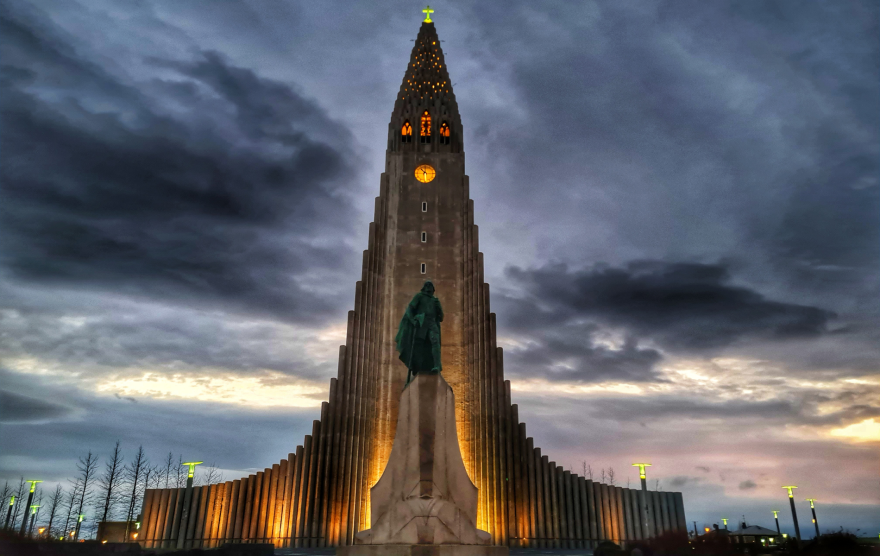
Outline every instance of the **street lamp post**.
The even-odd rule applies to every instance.
[[[9,529],[9,526],[13,508],[15,501],[16,496],[12,494],[9,504],[6,518],[4,526],[4,530]]]
[[[817,499],[810,498],[805,501],[809,501],[812,513],[812,517],[816,535],[817,539],[820,536],[818,524],[815,509],[814,503]]]
[[[650,513],[648,502],[649,499],[647,491],[646,475],[645,468],[652,465],[649,463],[633,463],[632,466],[639,468],[639,472],[641,484],[641,500],[642,520],[644,528],[645,538],[652,538],[653,536],[649,517]]]
[[[791,485],[792,486],[784,486],[781,488],[787,489],[792,513],[794,526],[797,540],[800,546],[801,539],[795,505],[792,490],[799,487]]]
[[[78,541],[78,538],[81,527],[81,525],[85,516],[85,514],[79,514],[75,530],[74,535],[73,541],[75,542]]]
[[[177,545],[177,549],[183,549],[185,541],[188,522],[188,515],[191,502],[194,478],[194,470],[196,466],[203,463],[202,461],[196,462],[186,462],[181,465],[189,467],[185,493],[181,515],[180,530],[184,532],[178,536]]]
[[[31,505],[31,515],[30,524],[28,530],[28,537],[32,537],[33,530],[37,512],[37,508],[41,505]]]
[[[31,485],[27,501],[25,508],[29,507],[33,500],[36,484],[44,481],[38,480],[27,480]],[[19,531],[19,536],[24,536],[28,522],[26,512]]]
[[[725,531],[726,530],[728,530],[728,518],[722,518],[723,523]]]
[[[778,535],[781,535],[781,532],[779,524],[778,516],[779,510],[772,510],[775,519],[776,527]]]

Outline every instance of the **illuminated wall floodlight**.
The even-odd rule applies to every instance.
[[[185,462],[180,465],[185,466],[189,466],[188,477],[189,478],[193,478],[194,476],[194,472],[195,466],[204,463],[203,461],[199,461],[197,462]]]
[[[790,485],[792,486],[782,486],[781,488],[787,489],[788,493],[789,498],[793,498],[793,489],[799,488],[796,486]]]
[[[645,479],[646,477],[645,468],[653,465],[649,463],[634,463],[631,465],[639,468],[640,477],[641,479]]]

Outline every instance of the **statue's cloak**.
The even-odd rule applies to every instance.
[[[420,372],[430,372],[435,365],[432,350],[430,335],[434,334],[440,344],[440,328],[439,324],[443,319],[443,313],[439,299],[424,290],[430,282],[426,282],[421,291],[415,295],[409,304],[400,322],[395,340],[399,358],[407,367],[410,372],[407,380],[407,384],[411,381],[412,377]]]

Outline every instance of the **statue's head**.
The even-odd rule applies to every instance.
[[[435,291],[434,284],[429,280],[424,283],[424,284],[421,290],[421,292],[425,293],[429,295],[433,296]]]

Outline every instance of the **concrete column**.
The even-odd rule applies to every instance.
[[[621,495],[625,529],[624,539],[628,541],[632,541],[636,539],[634,531],[632,509],[631,504],[630,489],[626,488],[627,489],[621,489],[620,495]]]
[[[171,544],[171,533],[173,529],[174,521],[174,515],[177,505],[177,499],[178,489],[174,488],[168,488],[168,499],[166,507],[164,509],[164,526],[161,537],[162,541],[160,545],[161,548],[170,548],[174,545]]]
[[[289,547],[295,547],[295,541],[297,533],[296,528],[297,505],[299,492],[299,487],[301,475],[301,464],[303,457],[303,447],[300,445],[297,447],[292,460],[293,466],[293,474],[291,480],[290,498],[288,512],[288,520],[285,534],[289,539]]]
[[[237,501],[235,505],[234,521],[232,535],[232,542],[237,543],[241,543],[242,536],[242,532],[245,516],[244,510],[247,502],[246,498],[248,493],[247,486],[248,478],[246,477],[235,482],[239,484],[236,486],[237,494]]]
[[[280,464],[274,464],[270,470],[270,476],[266,496],[266,502],[263,511],[265,515],[265,522],[262,530],[263,532],[264,542],[271,542],[274,535],[274,523],[275,501],[277,496],[278,480],[278,475],[280,472]]]
[[[569,548],[576,548],[576,543],[574,511],[575,503],[573,497],[573,492],[571,488],[571,472],[565,469],[560,466],[561,492],[564,492],[564,512],[565,518],[564,525],[566,542],[565,546]]]
[[[228,503],[227,518],[225,532],[225,540],[230,543],[235,542],[235,531],[236,521],[239,516],[239,499],[241,488],[241,480],[235,480],[227,483]]]
[[[304,440],[303,458],[297,458],[302,460],[298,487],[297,506],[295,526],[295,548],[307,546],[304,542],[305,521],[307,500],[308,480],[310,472],[312,436],[308,434]]]
[[[221,546],[226,542],[227,536],[227,529],[231,507],[233,481],[228,481],[223,484],[222,489],[223,495],[221,505],[221,511],[218,524],[217,539],[217,546]]]
[[[569,491],[571,495],[573,512],[572,513],[573,526],[574,548],[584,548],[583,520],[581,507],[580,484],[580,477],[570,472],[568,478],[569,482]]]
[[[549,461],[548,456],[545,456],[546,462],[546,470],[548,478],[549,503],[549,513],[553,534],[553,548],[562,548],[559,496],[556,473],[556,463]]]
[[[189,498],[189,502],[186,513],[187,514],[185,531],[183,526],[179,535],[183,542],[183,549],[189,549],[194,547],[194,536],[198,512],[200,492],[203,487],[199,486],[194,486],[191,491]]]
[[[536,539],[540,537],[537,528],[538,517],[540,514],[540,509],[537,497],[537,487],[535,479],[535,475],[534,458],[535,452],[532,439],[527,436],[527,431],[525,423],[521,423],[519,426],[521,438],[523,443],[523,458],[526,476],[524,480],[528,490],[528,495],[524,510],[528,525],[528,529],[529,547],[538,547]]]
[[[248,511],[248,525],[247,538],[253,543],[260,542],[259,537],[259,516],[261,504],[262,491],[265,477],[265,471],[259,471],[253,476],[253,489],[250,495],[250,507]]]
[[[251,541],[251,527],[253,511],[253,503],[255,490],[257,490],[257,474],[251,474],[246,479],[247,483],[243,511],[242,526],[240,534],[241,543],[247,542]]]
[[[528,437],[526,446],[530,448],[531,462],[536,494],[535,501],[535,513],[537,544],[538,548],[547,548],[548,530],[546,526],[546,510],[545,495],[542,466],[543,458],[542,459],[540,448],[535,448],[533,439]]]
[[[523,450],[523,437],[520,429],[518,415],[518,406],[511,403],[510,383],[506,380],[504,384],[505,397],[506,419],[508,426],[509,449],[508,472],[508,490],[509,537],[516,542],[511,542],[511,546],[523,547],[528,545],[527,518],[526,510],[528,497],[527,478],[524,471]]]

